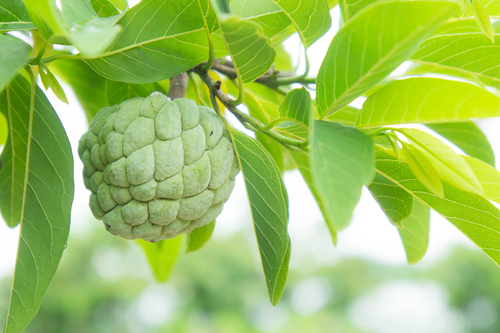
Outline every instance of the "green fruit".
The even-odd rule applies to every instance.
[[[145,98],[134,98],[117,105],[103,108],[96,115],[89,125],[89,131],[81,137],[78,152],[84,166],[83,175],[86,187],[92,192],[89,203],[94,216],[103,222],[109,233],[128,239],[143,239],[153,242],[174,237],[209,223],[219,215],[234,186],[234,178],[240,170],[230,138],[221,121],[212,109],[202,106],[198,106],[190,99],[181,98],[171,101],[163,94],[156,92]]]

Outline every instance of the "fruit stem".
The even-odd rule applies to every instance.
[[[170,81],[170,86],[169,88],[168,97],[172,100],[179,98],[183,98],[185,95],[189,78],[186,72],[185,72],[171,78]]]

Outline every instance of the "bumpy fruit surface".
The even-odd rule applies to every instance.
[[[133,98],[118,105],[102,108],[90,123],[88,132],[83,135],[79,144],[79,154],[84,166],[84,179],[86,187],[92,192],[89,204],[94,216],[103,222],[109,233],[128,239],[139,238],[153,242],[174,237],[209,223],[219,215],[234,186],[234,178],[239,171],[238,163],[229,137],[221,121],[212,109],[202,106],[198,106],[190,99],[181,98],[171,101],[163,94],[156,92],[145,98]]]

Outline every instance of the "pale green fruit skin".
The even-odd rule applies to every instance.
[[[128,239],[142,239],[153,242],[174,237],[202,226],[215,219],[221,212],[234,187],[234,179],[240,170],[230,138],[214,111],[204,106],[198,106],[190,99],[181,98],[171,101],[163,94],[156,92],[145,98],[134,98],[117,105],[103,108],[96,115],[89,125],[89,131],[81,137],[78,152],[84,165],[83,176],[86,187],[92,192],[89,202],[92,212],[97,219],[102,220],[109,233]]]

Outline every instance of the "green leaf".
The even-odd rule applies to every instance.
[[[215,219],[211,222],[201,227],[195,229],[189,233],[188,243],[186,253],[194,252],[202,248],[210,239],[213,233],[215,226]]]
[[[25,7],[24,0],[3,0],[0,6],[0,31],[28,30],[34,29],[35,27],[31,21],[28,13]]]
[[[253,220],[269,296],[273,306],[277,305],[284,290],[288,273],[288,265],[290,257],[291,245],[287,230],[289,216],[288,203],[288,196],[280,172],[269,153],[255,140],[233,129],[234,143],[245,182],[252,213]]]
[[[312,177],[309,160],[309,156],[307,153],[297,152],[292,152],[286,149],[286,151],[291,157],[296,166],[299,170],[301,174],[309,188],[319,207],[332,238],[332,239],[335,246],[337,242],[337,232],[334,228],[334,221],[332,216],[329,212],[327,208],[327,204],[326,199],[321,196],[319,190],[314,183]]]
[[[288,93],[285,98],[279,109],[280,115],[281,117],[293,120],[308,127],[309,125],[310,119],[314,113],[313,101],[311,98],[309,93],[305,87],[301,87],[303,88],[293,90]]]
[[[292,22],[279,6],[272,0],[249,1],[243,0],[231,0],[230,5],[231,13],[239,17],[244,20],[250,20],[258,24],[262,27],[264,35],[268,37],[274,36],[288,27]]]
[[[120,13],[118,8],[116,7],[114,3],[108,0],[90,0],[91,4],[94,10],[100,18],[101,17],[107,17],[119,14]],[[125,8],[126,6],[126,0],[125,2]]]
[[[437,1],[394,1],[392,2],[380,2],[371,6],[351,20],[336,34],[331,43],[319,71],[317,79],[317,96],[316,100],[320,117],[324,118],[341,109],[363,93],[371,88],[388,75],[416,51],[420,43],[426,39],[440,23],[449,18],[460,6],[449,2]]]
[[[340,0],[339,2],[339,6],[341,11],[343,22],[345,23],[351,19],[357,13],[362,10],[369,5],[373,3],[378,0]]]
[[[413,196],[405,191],[395,184],[379,174],[376,174],[375,178],[368,188],[373,196],[380,206],[392,224],[396,225],[399,228],[403,228],[403,221],[409,217],[412,213],[413,207]]]
[[[65,82],[70,85],[79,101],[86,113],[89,122],[97,112],[102,108],[108,105],[106,100],[105,89],[105,84],[106,80],[102,77],[94,72],[87,64],[81,60],[75,60],[63,59],[50,63],[50,69],[60,78]]]
[[[273,63],[277,52],[273,48],[269,39],[263,35],[262,30],[259,25],[251,21],[244,21],[234,16],[222,13],[218,13],[219,24],[223,39],[237,74],[241,78],[243,83],[250,83],[267,72]]]
[[[500,18],[500,5],[497,1],[485,0],[476,0],[473,2],[481,2],[481,3],[489,16],[493,18]],[[464,14],[464,16],[474,16],[475,12],[473,6],[470,6]]]
[[[497,40],[493,45],[489,39],[483,34],[479,33],[463,33],[456,34],[430,37],[410,59],[422,64],[427,64],[439,67],[443,69],[449,69],[459,71],[466,75],[470,75],[478,78],[486,84],[498,87],[500,84],[500,69],[496,55],[500,50],[500,41]]]
[[[114,81],[110,80],[106,80],[105,89],[106,100],[108,105],[115,105],[134,97],[146,97],[155,91],[155,87],[152,83],[146,84],[132,84],[124,82]]]
[[[0,146],[5,144],[7,140],[8,136],[8,125],[7,120],[3,114],[1,112],[0,115]],[[1,165],[0,168],[1,170]]]
[[[495,38],[492,24],[489,15],[480,1],[472,0],[473,5],[472,6],[474,11],[474,15],[477,23],[480,29],[484,34],[484,35],[490,39],[493,44],[495,42]]]
[[[403,221],[403,228],[397,228],[406,253],[407,261],[410,264],[416,264],[423,258],[427,250],[429,241],[430,221],[430,209],[423,203],[416,198],[413,203],[413,209],[410,216]]]
[[[484,197],[485,197],[500,204],[500,172],[490,165],[483,162],[474,158],[463,156],[463,158],[476,175],[484,190]]]
[[[329,11],[327,0],[274,0],[283,10],[284,12],[294,24],[301,38],[303,44],[307,47],[311,45],[328,31],[331,25],[331,17]]]
[[[1,61],[0,68],[0,92],[4,89],[9,82],[15,77],[20,69],[27,65],[30,57],[31,47],[22,40],[9,35],[0,35],[0,57]]]
[[[33,23],[40,33],[41,33],[45,40],[48,40],[53,34],[60,34],[64,32],[65,28],[64,20],[59,10],[56,5],[54,0],[24,0],[26,8]]]
[[[58,99],[67,104],[69,104],[65,95],[64,91],[55,77],[46,66],[42,63],[40,65],[40,74],[42,82],[46,90],[51,89]]]
[[[326,120],[340,123],[344,125],[350,126],[354,126],[360,110],[350,106],[345,106],[345,107],[327,117],[326,116]]]
[[[438,174],[427,158],[423,155],[421,151],[410,145],[403,143],[403,149],[402,149],[406,162],[414,174],[421,183],[434,194],[440,197],[444,197],[443,186]]]
[[[148,242],[141,239],[136,240],[137,244],[143,249],[145,253],[153,273],[153,275],[156,281],[163,282],[167,281],[171,275],[178,258],[182,251],[184,235],[180,235],[174,238],[165,240],[154,243]]]
[[[107,17],[97,17],[90,18],[71,27],[71,32],[66,35],[69,40],[78,48],[82,56],[86,56],[90,57],[102,54],[115,40],[123,28],[116,24],[125,13]]]
[[[97,16],[97,15],[92,6],[89,0],[61,0],[62,10],[63,15],[65,20],[69,27],[71,27],[80,22]]]
[[[5,90],[0,108],[9,121],[9,130],[11,134],[0,158],[2,166],[0,170],[0,205],[5,221],[11,226],[21,223],[16,265],[7,321],[4,329],[4,333],[22,332],[38,311],[46,290],[54,275],[66,244],[69,231],[71,207],[74,193],[73,168],[73,159],[69,142],[61,122],[42,91],[36,86],[36,96],[34,96],[34,111],[29,113],[31,86],[23,76],[18,75]]]
[[[434,124],[428,124],[427,127],[428,127],[454,144],[468,155],[479,159],[494,166],[495,164],[495,156],[492,148],[486,136],[474,122],[469,121],[467,122]]]
[[[475,19],[462,18],[458,19],[453,19],[443,23],[443,24],[436,29],[434,35],[436,36],[441,35],[458,34],[474,32],[479,32],[481,31],[476,23]],[[423,45],[424,45],[428,42],[424,42]]]
[[[152,0],[139,3],[128,11],[118,23],[123,29],[119,36],[103,54],[85,60],[89,66],[102,76],[112,80],[134,83],[144,83],[160,81],[182,73],[208,59],[208,42],[205,28],[198,1],[182,0],[172,1]],[[221,40],[217,35],[213,33],[216,57],[221,57],[227,55]],[[214,18],[207,16],[207,23],[209,27],[214,25]]]
[[[420,151],[429,162],[442,180],[462,190],[480,195],[484,194],[483,188],[472,170],[463,159],[463,158],[447,145],[435,137],[420,130],[407,128],[398,130],[404,134],[416,149]]]
[[[444,198],[441,198],[428,191],[415,177],[408,166],[405,162],[399,162],[393,157],[382,152],[377,152],[376,161],[377,174],[378,173],[386,177],[402,188],[411,193],[423,201],[426,205],[435,210],[454,225],[498,264],[500,264],[500,211],[484,198],[455,188],[447,184],[443,184],[444,190]]]
[[[360,128],[375,127],[393,124],[416,123],[435,123],[468,120],[472,118],[500,117],[500,98],[494,94],[469,83],[439,79],[435,78],[420,77],[395,81],[369,97],[364,103],[356,124]]]
[[[342,125],[337,123],[315,120],[311,141],[310,156],[310,167],[313,181],[330,216],[328,220],[334,222],[329,227],[334,230],[340,230],[346,227],[352,217],[352,213],[360,198],[363,185],[371,182],[374,176],[373,167],[373,159],[374,155],[373,144],[370,138],[355,128]]]

